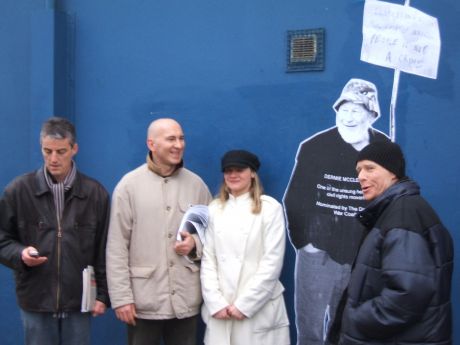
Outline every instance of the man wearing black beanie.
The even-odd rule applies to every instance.
[[[371,344],[413,344],[448,345],[452,344],[451,315],[451,279],[453,267],[453,246],[450,234],[444,227],[433,209],[420,194],[419,186],[413,181],[406,177],[404,156],[398,144],[388,142],[378,142],[366,146],[358,155],[356,167],[364,198],[371,203],[356,217],[368,229],[354,264],[347,291],[343,297],[341,306],[329,334],[329,342],[344,345]]]

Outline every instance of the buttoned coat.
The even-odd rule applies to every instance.
[[[223,206],[218,199],[210,203],[210,217],[203,254],[201,277],[203,296],[205,303],[202,310],[203,319],[207,325],[204,344],[221,345],[249,344],[282,345],[289,344],[289,326],[283,295],[284,288],[279,280],[285,251],[285,228],[282,207],[276,200],[268,196],[262,196],[262,211],[258,214],[252,214],[252,200],[248,193],[236,198],[230,195],[229,199]],[[247,317],[244,321],[231,320],[219,320],[210,316],[232,303]]]
[[[113,308],[134,303],[138,317],[142,319],[165,319],[190,317],[199,313],[202,300],[201,296],[199,268],[198,264],[176,254],[174,248],[177,233],[180,222],[187,209],[194,204],[209,204],[211,197],[208,189],[199,176],[184,168],[180,168],[172,175],[168,177],[159,176],[148,168],[146,163],[122,177],[114,191],[112,201],[112,209],[107,246],[107,279]]]

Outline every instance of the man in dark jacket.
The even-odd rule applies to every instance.
[[[109,304],[105,268],[105,249],[109,216],[109,195],[100,183],[78,172],[73,157],[78,151],[74,126],[66,119],[53,117],[43,124],[40,135],[41,149],[45,165],[36,171],[17,177],[6,188],[0,200],[0,262],[14,270],[16,282],[16,292],[25,331],[25,343],[37,345],[72,344],[85,345],[90,343],[90,313],[81,313],[82,299],[82,271],[89,265],[93,266],[97,285],[96,300],[92,309],[92,316],[102,315]]]
[[[359,251],[352,273],[341,319],[341,332],[335,322],[330,335],[331,341],[340,333],[340,344],[345,345],[370,344],[413,344],[448,345],[452,344],[451,331],[451,279],[453,267],[453,246],[450,234],[444,227],[435,212],[421,195],[417,184],[405,176],[405,161],[400,148],[397,144],[389,142],[377,142],[367,146],[358,154],[357,165],[358,177],[365,199],[371,202],[364,211],[358,213],[357,217],[368,231]]]

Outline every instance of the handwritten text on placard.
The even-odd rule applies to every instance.
[[[374,64],[400,70],[409,73],[436,79],[441,45],[437,19],[411,7],[373,0],[366,0],[364,11],[363,28],[363,41],[361,53],[361,60]]]

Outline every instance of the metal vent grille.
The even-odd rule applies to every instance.
[[[289,72],[304,71],[316,71],[324,69],[324,29],[312,29],[308,30],[296,30],[288,31],[288,58],[287,71]]]
[[[315,35],[311,35],[308,37],[296,37],[292,39],[291,44],[292,45],[291,50],[290,57],[290,61],[296,63],[302,62],[306,62],[310,63],[316,61],[317,49],[317,41]]]

